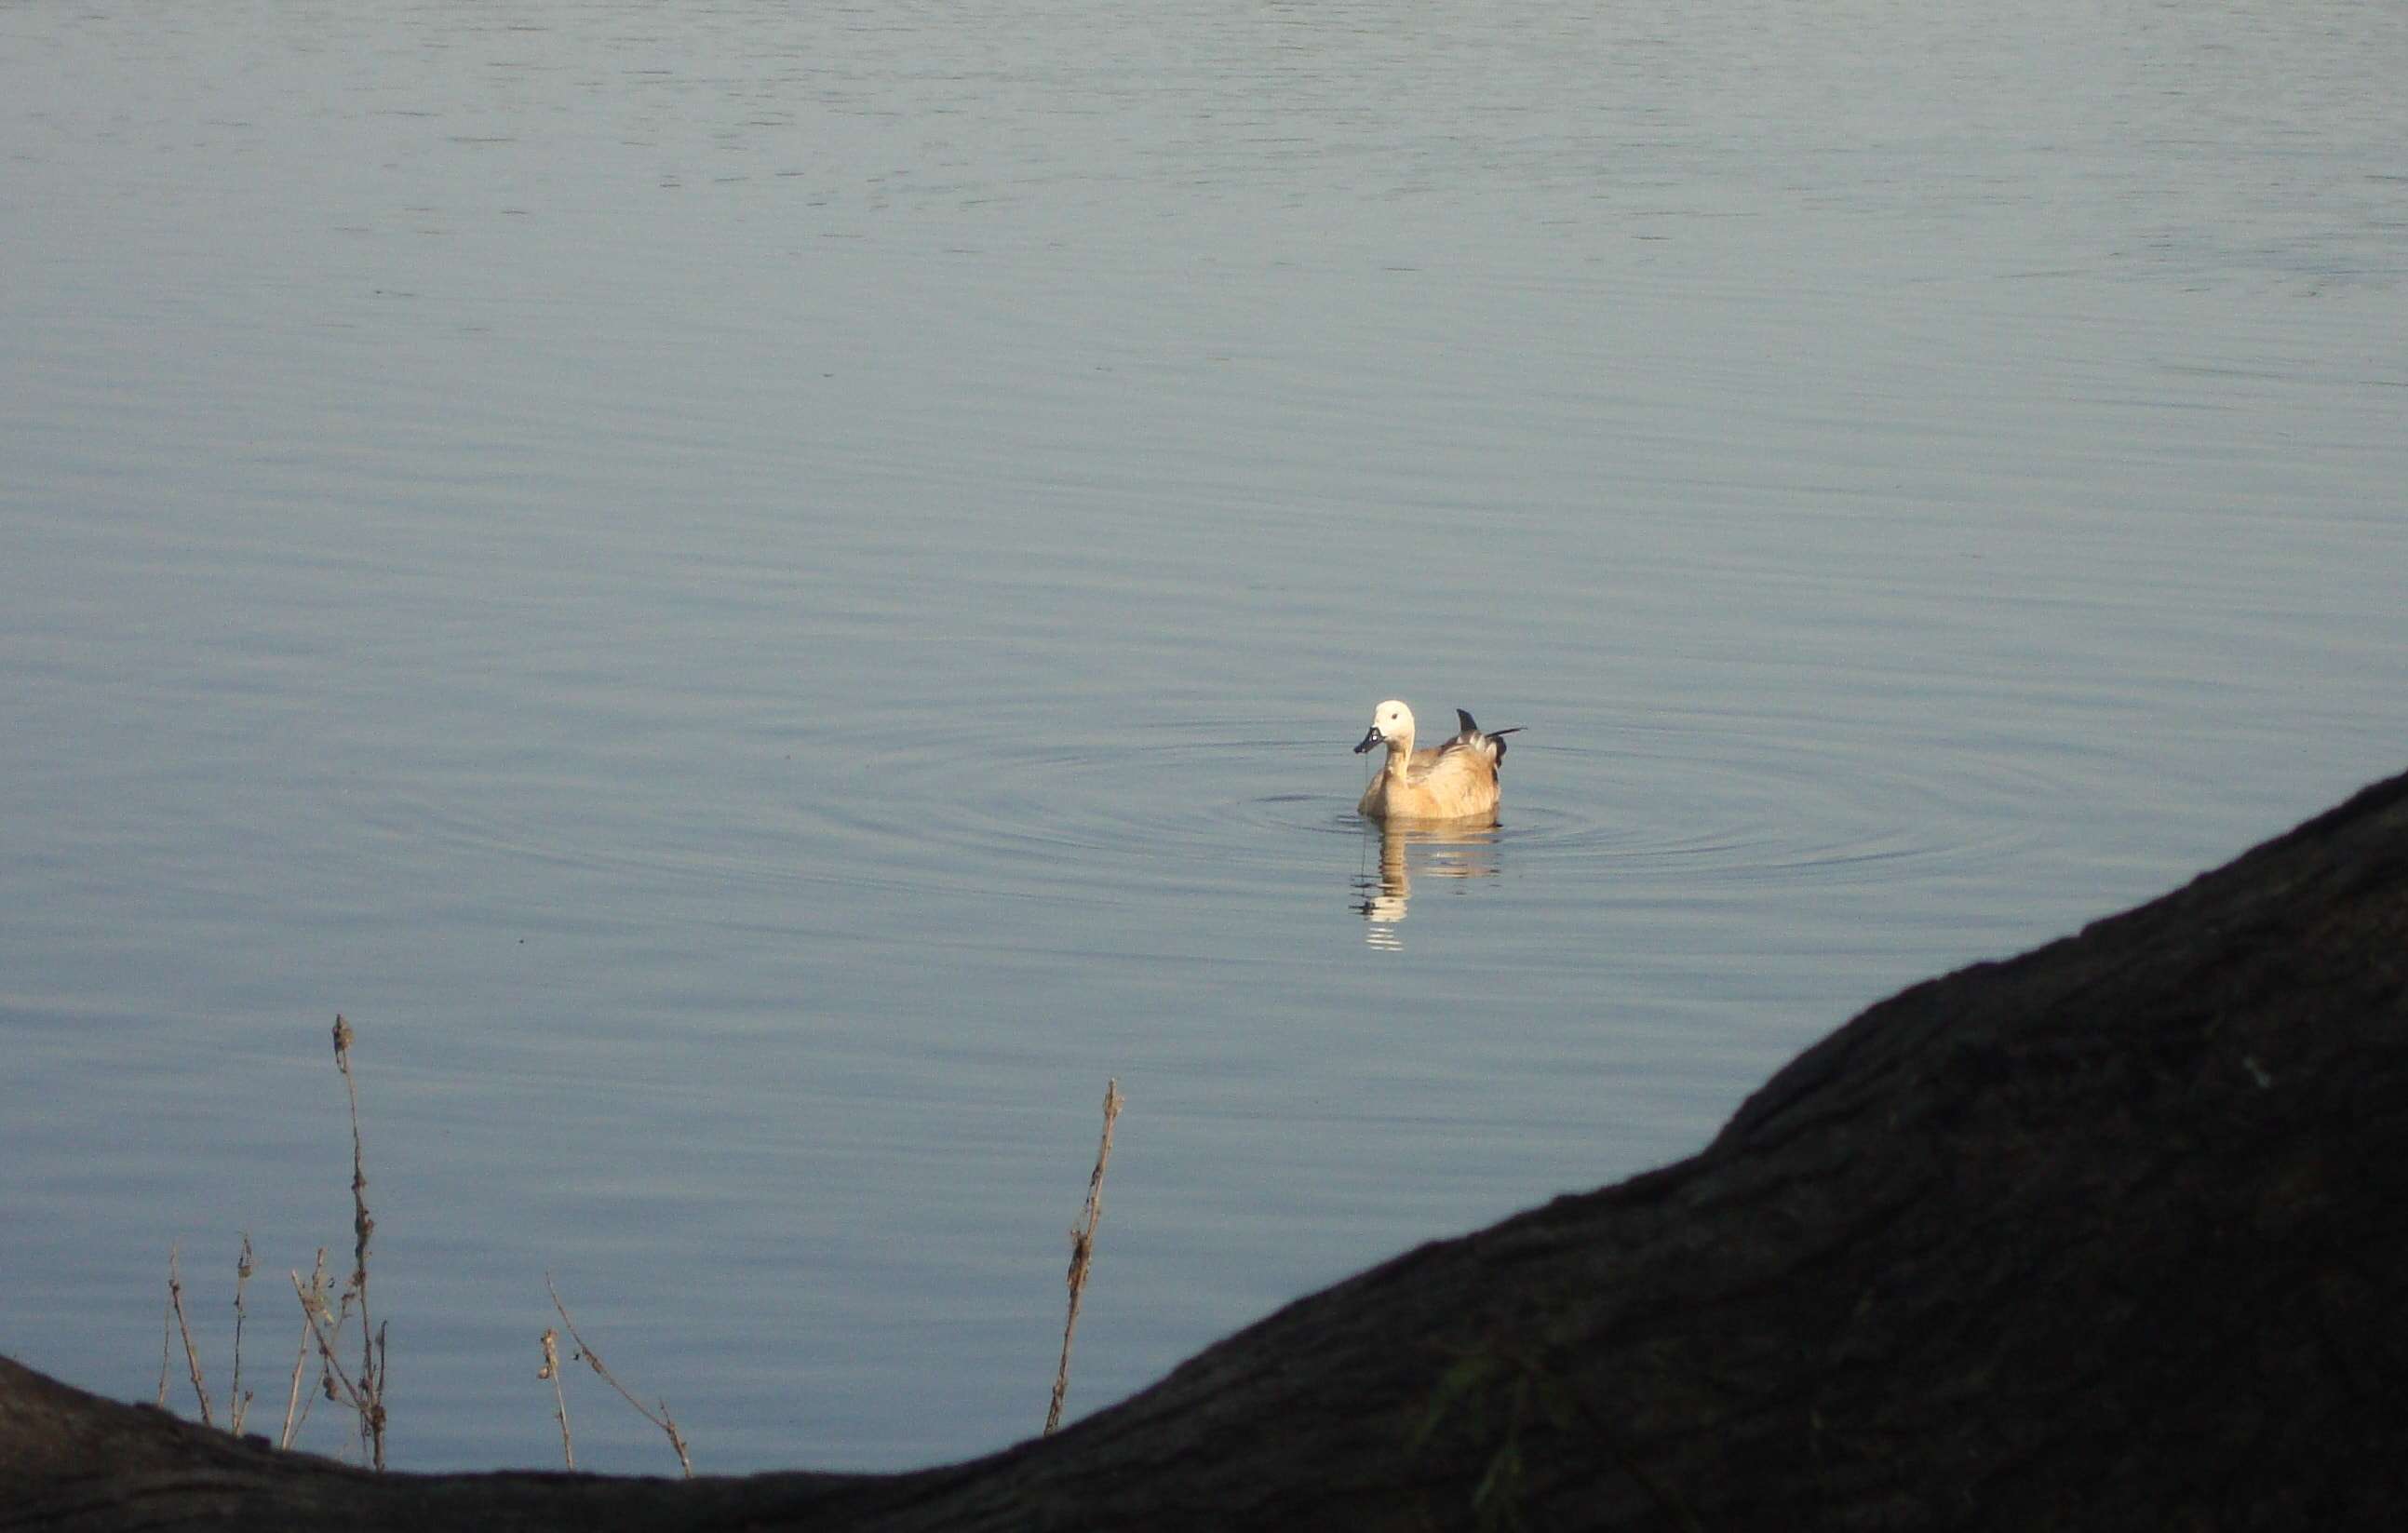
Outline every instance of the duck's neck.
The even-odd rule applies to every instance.
[[[1411,732],[1391,738],[1387,741],[1386,773],[1390,778],[1401,781],[1407,777],[1414,738]]]

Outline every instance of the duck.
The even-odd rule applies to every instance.
[[[1437,747],[1415,750],[1416,724],[1412,709],[1403,701],[1392,699],[1377,704],[1369,731],[1354,749],[1358,755],[1384,743],[1387,752],[1383,768],[1368,785],[1356,808],[1363,817],[1380,822],[1459,820],[1494,815],[1499,800],[1498,769],[1507,749],[1506,738],[1522,726],[1484,733],[1469,712],[1457,708],[1458,733]]]

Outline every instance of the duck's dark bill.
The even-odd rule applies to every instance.
[[[1368,729],[1364,738],[1354,749],[1354,753],[1364,753],[1382,742],[1382,737],[1376,725]]]

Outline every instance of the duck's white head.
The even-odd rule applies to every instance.
[[[1390,699],[1377,705],[1371,724],[1365,737],[1354,749],[1355,753],[1362,753],[1385,741],[1412,741],[1415,729],[1414,718],[1409,707],[1401,700]]]

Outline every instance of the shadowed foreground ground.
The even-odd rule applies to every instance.
[[[2394,779],[2177,892],[2021,957],[1922,983],[1870,1009],[1777,1074],[1697,1157],[1409,1254],[1284,1310],[1192,1359],[1151,1389],[1054,1437],[962,1465],[900,1476],[780,1474],[684,1483],[538,1473],[375,1476],[88,1396],[0,1358],[0,1528],[117,1529],[200,1524],[369,1528],[1240,1529],[1982,1527],[2332,1529],[2408,1526],[2408,777]]]

